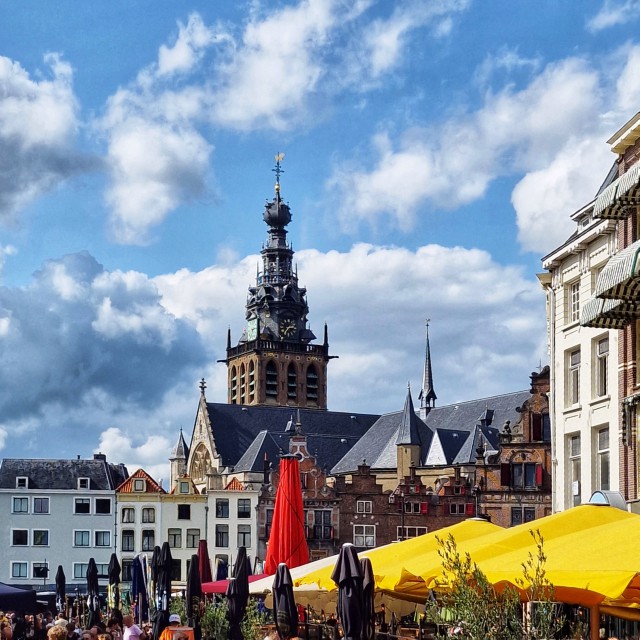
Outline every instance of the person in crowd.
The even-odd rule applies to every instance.
[[[111,618],[107,624],[107,629],[110,634],[114,640],[122,640],[122,627],[119,621],[115,618]]]
[[[161,632],[160,640],[174,640],[176,628],[181,625],[181,617],[177,614],[171,614],[169,617],[169,625]]]
[[[123,635],[123,640],[147,640],[148,634],[137,625],[136,625],[132,615],[128,614],[123,617],[123,621],[125,627]]]
[[[56,624],[55,624],[48,630],[47,634],[48,640],[66,640],[66,627]]]

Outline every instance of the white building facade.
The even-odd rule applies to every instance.
[[[116,547],[115,524],[115,485],[126,476],[126,468],[108,464],[104,456],[97,453],[93,460],[28,460],[4,459],[0,468],[0,536],[3,550],[0,566],[0,581],[16,585],[30,586],[41,589],[53,584],[58,565],[63,567],[70,595],[76,588],[83,593],[86,587],[86,570],[90,558],[95,559],[102,583],[106,584],[109,560]]]
[[[543,267],[548,271],[538,276],[546,292],[548,336],[551,370],[551,388],[549,406],[552,430],[553,511],[557,512],[588,501],[594,490],[620,490],[618,367],[618,330],[581,326],[581,319],[594,292],[599,273],[616,250],[616,227],[613,221],[594,218],[593,201],[572,215],[577,230],[567,242],[544,258]]]

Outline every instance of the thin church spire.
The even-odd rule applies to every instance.
[[[419,398],[421,402],[421,409],[434,408],[437,397],[434,390],[429,339],[429,325],[430,321],[429,317],[426,321],[426,349],[422,388],[419,395]]]

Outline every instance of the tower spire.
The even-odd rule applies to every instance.
[[[434,407],[437,397],[434,391],[429,338],[429,327],[430,319],[426,318],[426,343],[425,364],[424,368],[422,388],[419,395],[419,399],[421,402],[421,410],[426,414],[430,408]]]

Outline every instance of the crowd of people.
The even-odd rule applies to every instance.
[[[0,640],[151,640],[151,630],[150,625],[146,624],[141,627],[136,624],[132,615],[122,615],[119,610],[114,609],[110,618],[105,621],[100,621],[89,627],[85,627],[76,619],[67,620],[63,612],[54,617],[50,611],[33,615],[22,616],[15,612],[0,612]],[[180,622],[179,616],[172,615],[173,622]]]

